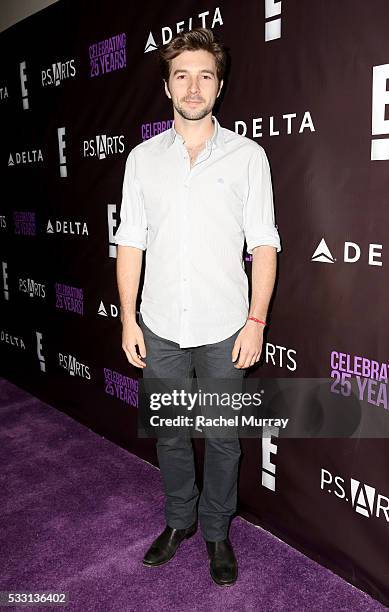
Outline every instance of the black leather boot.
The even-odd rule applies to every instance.
[[[167,525],[164,530],[156,539],[152,544],[146,553],[143,560],[143,565],[148,566],[159,566],[169,561],[175,554],[180,544],[185,538],[189,538],[195,534],[197,529],[197,521],[191,527],[184,529],[176,529],[172,528]]]
[[[232,546],[228,538],[224,540],[218,542],[206,541],[206,544],[208,555],[210,562],[210,574],[215,583],[222,586],[230,586],[237,580],[238,567]]]

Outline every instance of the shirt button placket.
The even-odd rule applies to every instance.
[[[188,243],[189,239],[188,228],[188,212],[190,191],[189,187],[190,167],[189,154],[184,146],[185,151],[184,155],[185,167],[185,176],[183,184],[183,193],[182,220],[181,249],[181,277],[180,281],[182,301],[182,340],[187,343],[189,335],[189,319],[188,314],[190,305],[189,304],[188,271]]]

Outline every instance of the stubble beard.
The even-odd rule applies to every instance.
[[[203,119],[206,116],[212,111],[214,104],[209,104],[198,109],[195,108],[191,109],[185,107],[183,102],[182,105],[173,101],[173,105],[178,114],[185,119],[195,121]]]

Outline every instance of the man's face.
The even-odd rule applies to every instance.
[[[218,85],[215,60],[214,56],[207,51],[201,50],[195,51],[185,51],[171,61],[171,70],[168,85],[165,80],[165,91],[167,96],[172,99],[172,102],[175,109],[183,118],[191,120],[200,120],[211,112],[222,87],[223,81]]]

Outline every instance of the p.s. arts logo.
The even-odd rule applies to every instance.
[[[382,244],[371,243],[363,247],[355,242],[345,241],[344,244],[340,261],[351,264],[357,263],[364,260],[369,266],[382,266]],[[329,248],[324,238],[323,237],[320,241],[311,258],[311,262],[316,262],[329,264],[333,264],[338,261]]]
[[[38,282],[31,278],[18,278],[18,288],[20,292],[25,294],[32,298],[40,298],[44,299],[46,296],[46,285],[42,283]]]
[[[123,154],[125,150],[125,138],[124,134],[118,135],[99,134],[82,141],[82,154],[84,158],[91,158],[103,160],[110,156]],[[59,158],[59,173],[61,178],[66,178],[68,175],[67,144],[68,137],[65,126],[60,126],[57,131]]]
[[[213,29],[217,25],[223,25],[223,23],[220,8],[216,7],[212,12],[209,10],[204,11],[196,15],[195,18],[190,17],[185,21],[177,22],[173,28],[167,26],[161,27],[161,36],[160,34],[161,46],[171,41],[174,35],[185,30],[192,30],[193,27],[199,26],[205,28]],[[159,45],[156,40],[152,32],[150,30],[144,50],[144,52],[151,52],[157,49]]]
[[[83,141],[83,158],[96,158],[100,160],[106,159],[109,156],[117,154],[121,154],[125,151],[124,135],[114,135],[114,136],[102,134],[103,135],[97,135],[92,138]]]
[[[275,344],[266,341],[265,348],[265,363],[281,368],[285,368],[291,371],[295,371],[297,368],[297,351],[292,348]]]
[[[91,378],[90,370],[89,366],[81,362],[73,355],[67,353],[63,353],[59,352],[58,355],[58,362],[60,367],[64,369],[72,376],[76,376],[90,380]]]
[[[52,86],[57,87],[64,81],[71,78],[74,78],[76,74],[75,59],[71,59],[69,60],[56,62],[47,68],[41,70],[41,83],[42,87],[47,87]]]
[[[320,479],[320,489],[334,495],[338,499],[342,500],[350,504],[355,513],[368,518],[375,518],[383,520],[389,524],[389,498],[381,493],[377,492],[376,488],[369,484],[364,483],[354,478],[346,479],[338,475],[335,476],[328,470],[322,467]]]

